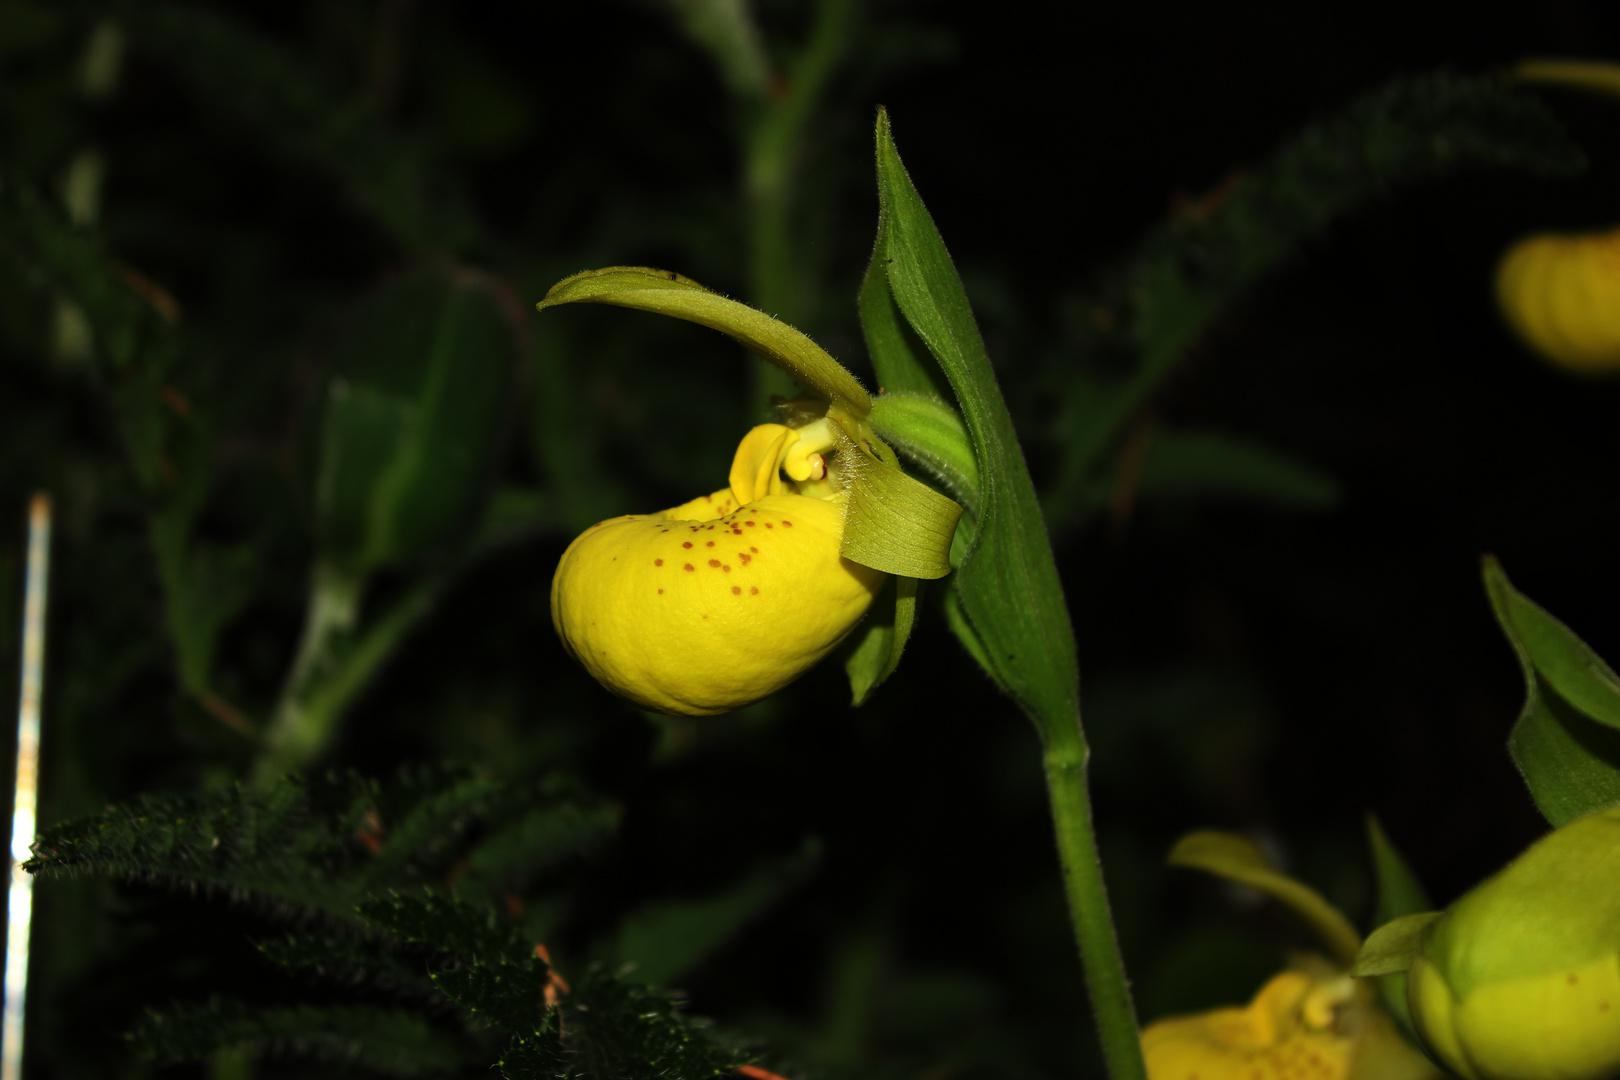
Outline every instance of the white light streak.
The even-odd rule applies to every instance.
[[[19,1080],[21,1074],[33,879],[20,868],[29,857],[36,821],[40,715],[43,674],[51,508],[49,498],[41,493],[31,500],[23,622],[23,646],[17,742],[15,793],[11,837],[11,860],[3,998],[3,1012],[0,1016],[0,1080]]]

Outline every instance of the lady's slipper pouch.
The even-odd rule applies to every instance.
[[[838,553],[848,495],[830,483],[825,456],[833,446],[824,420],[801,431],[777,424],[758,425],[741,441],[732,465],[729,487],[657,514],[623,516],[593,526],[572,543],[559,562],[551,594],[552,619],[565,646],[602,685],[648,709],[674,714],[705,715],[731,710],[759,700],[797,678],[834,648],[863,617],[887,575],[844,558]]]

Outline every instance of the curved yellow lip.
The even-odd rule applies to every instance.
[[[781,474],[784,458],[801,438],[795,430],[768,423],[746,434],[734,458],[729,487],[657,514],[618,517],[586,529],[563,554],[552,583],[552,616],[562,643],[604,687],[650,710],[680,715],[716,714],[749,705],[796,679],[833,649],[863,617],[886,576],[839,556],[845,496],[811,497]]]

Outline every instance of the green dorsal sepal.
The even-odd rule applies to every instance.
[[[759,356],[787,371],[802,383],[833,400],[833,413],[842,412],[861,419],[871,412],[871,398],[854,376],[804,333],[760,311],[723,296],[676,272],[642,267],[607,267],[574,275],[554,285],[537,305],[538,310],[570,303],[586,302],[603,303],[659,313],[703,325],[731,336]]]

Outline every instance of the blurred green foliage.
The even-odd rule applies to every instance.
[[[1616,52],[1620,27],[1594,2],[1569,24],[1356,8],[1381,34],[1279,39],[1293,9],[1087,10],[1075,35],[1042,34],[969,6],[672,0],[524,14],[383,0],[299,5],[0,0],[0,508],[49,489],[59,505],[41,819],[54,824],[36,903],[29,1076],[488,1075],[568,1075],[564,1039],[602,1048],[590,1066],[630,1077],[649,1063],[697,1077],[754,1057],[794,1077],[1097,1075],[1031,739],[945,631],[947,590],[924,590],[906,660],[858,713],[832,666],[743,714],[695,721],[646,717],[608,698],[565,658],[548,628],[549,573],[568,538],[595,519],[669,505],[722,482],[738,433],[764,414],[767,380],[710,332],[610,310],[534,319],[532,305],[554,281],[590,265],[666,265],[793,322],[863,372],[857,298],[877,223],[869,124],[880,100],[903,128],[908,167],[962,273],[1047,517],[1077,633],[1099,829],[1142,1017],[1245,999],[1289,940],[1268,909],[1163,870],[1170,839],[1203,824],[1252,829],[1278,845],[1289,872],[1353,915],[1387,914],[1357,823],[1374,808],[1438,902],[1451,899],[1543,827],[1501,750],[1521,697],[1473,568],[1488,549],[1605,656],[1620,655],[1613,600],[1615,386],[1574,384],[1533,366],[1492,322],[1489,261],[1517,230],[1611,219],[1619,129],[1605,110],[1552,100],[1592,168],[1570,180],[1577,155],[1546,107],[1483,76],[1394,77],[1444,62],[1481,72],[1527,51]],[[548,972],[531,952],[542,941],[573,990],[562,1013],[520,1031]],[[0,533],[0,612],[18,610],[21,532]],[[18,640],[12,615],[0,620],[0,688],[12,691]],[[315,737],[277,740],[288,715],[313,712]],[[688,988],[688,1009],[637,979]]]

